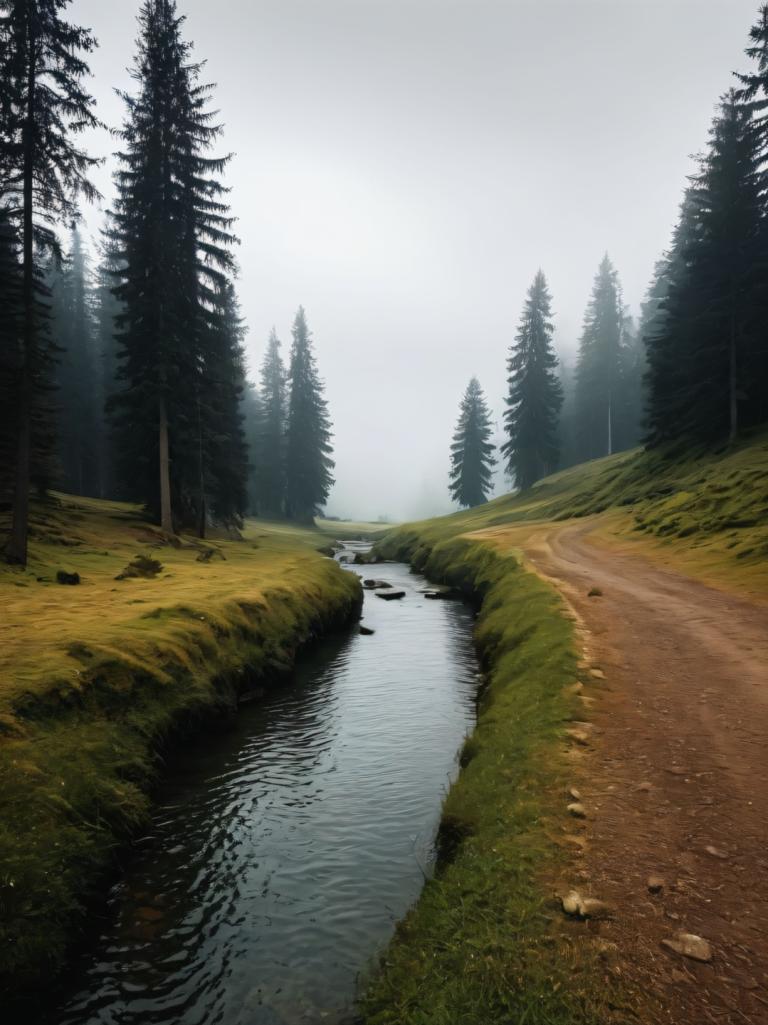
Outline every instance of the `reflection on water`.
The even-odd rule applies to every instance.
[[[472,612],[455,602],[425,600],[419,590],[425,583],[402,566],[385,565],[376,571],[409,594],[403,601],[384,602],[368,594],[363,619],[376,633],[328,641],[302,662],[291,683],[243,711],[233,732],[201,740],[177,761],[164,788],[151,825],[120,884],[114,888],[102,933],[78,968],[72,993],[55,1017],[56,1025],[291,1025],[341,1022],[352,1006],[357,978],[391,934],[395,922],[416,898],[429,867],[441,800],[456,766],[456,752],[473,719],[477,667],[471,641]]]

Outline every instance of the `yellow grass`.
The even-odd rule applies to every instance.
[[[159,745],[171,730],[194,721],[203,729],[216,714],[234,707],[238,693],[291,668],[298,648],[317,634],[354,619],[360,600],[359,580],[319,553],[337,535],[362,532],[337,522],[316,530],[256,521],[248,522],[242,540],[182,538],[178,547],[166,543],[134,506],[56,495],[54,501],[36,508],[28,570],[0,567],[0,601],[3,643],[0,652],[0,993],[8,994],[63,965],[63,955],[114,847],[146,814]],[[115,579],[139,556],[159,560],[163,569],[153,578]],[[71,587],[56,582],[57,571],[80,574],[81,584]]]

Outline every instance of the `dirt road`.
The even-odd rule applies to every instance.
[[[616,909],[613,920],[589,926],[618,947],[616,969],[644,989],[660,1009],[654,1020],[682,1025],[768,1024],[768,607],[761,607],[662,569],[639,556],[615,552],[590,540],[590,523],[544,531],[528,540],[525,552],[536,570],[559,586],[583,624],[586,662],[606,675],[585,688],[585,718],[592,723],[590,746],[573,772],[587,812],[587,848],[574,880],[583,893],[608,901]],[[711,944],[711,963],[698,963],[661,945],[680,931],[696,934]],[[649,892],[649,876],[659,876],[664,885],[658,894]],[[587,597],[593,587],[603,594]]]

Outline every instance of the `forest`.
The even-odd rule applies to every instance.
[[[432,4],[222,0],[214,25],[204,0],[134,0],[132,39],[95,0],[0,0],[0,1006],[10,1025],[320,1025],[762,1025],[768,1003],[765,846],[768,620],[768,2],[739,39],[739,69],[723,68],[717,35],[726,3],[685,7],[719,64],[692,46],[673,70],[641,47],[618,57],[660,79],[642,98],[651,126],[672,111],[658,142],[668,206],[640,178],[660,161],[627,112],[624,136],[603,112],[638,89],[604,39],[690,28],[646,3]],[[703,137],[681,189],[668,172],[669,142],[696,108]],[[729,89],[691,98],[673,78],[700,66]],[[611,162],[631,136],[639,177],[623,180]],[[402,516],[378,515],[396,489],[413,491]],[[612,197],[596,222],[587,185]],[[208,51],[231,73],[228,84],[213,82]],[[561,166],[541,153],[562,132]],[[128,78],[103,71],[125,51]],[[546,90],[567,83],[583,108]]]
[[[121,144],[113,199],[107,211],[95,263],[78,229],[81,203],[98,199],[88,175],[97,160],[78,147],[78,134],[99,124],[93,98],[87,91],[87,55],[97,43],[88,30],[62,20],[63,2],[3,4],[1,76],[5,86],[0,135],[0,239],[2,249],[0,381],[2,397],[0,502],[11,517],[5,555],[11,563],[27,563],[30,489],[43,496],[51,487],[87,496],[140,501],[168,534],[191,528],[203,538],[210,522],[235,529],[246,514],[269,513],[307,523],[324,504],[332,484],[331,427],[305,312],[297,310],[287,368],[275,333],[269,341],[259,387],[246,382],[242,324],[237,301],[234,223],[222,177],[230,157],[214,151],[221,130],[211,109],[211,87],[203,81],[174,3],[145,3],[140,12],[138,47],[132,71],[135,91],[124,95],[125,121],[115,132]]]

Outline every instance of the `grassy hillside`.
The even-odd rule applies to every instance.
[[[355,615],[359,600],[359,580],[318,553],[346,524],[315,531],[250,521],[242,540],[198,541],[187,537],[172,547],[129,505],[60,497],[36,509],[29,569],[0,567],[0,599],[3,611],[3,642],[0,651],[0,982],[10,991],[58,967],[88,898],[114,848],[145,815],[160,746],[170,730],[197,718],[202,723],[233,706],[238,694],[291,667],[298,648],[319,633],[346,622]],[[80,575],[79,585],[57,583],[59,573]]]
[[[620,545],[719,586],[735,587],[761,600],[768,599],[768,435],[763,433],[745,440],[733,449],[685,454],[670,450],[649,453],[634,451],[579,465],[546,478],[522,494],[504,496],[481,507],[413,525],[422,543],[428,545],[461,534],[485,530],[514,544],[536,528],[574,518],[595,517],[595,539],[602,543]],[[410,532],[408,524],[389,535],[394,539]]]

